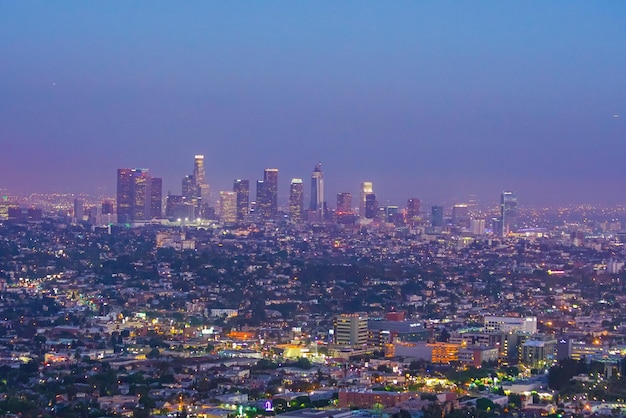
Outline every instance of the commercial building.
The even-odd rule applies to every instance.
[[[304,197],[303,192],[303,183],[302,179],[294,178],[291,182],[290,186],[289,205],[289,212],[290,220],[295,223],[302,222]]]
[[[373,193],[373,182],[362,182],[360,190],[359,209],[359,215],[362,219],[366,217],[366,199],[368,195]]]
[[[323,221],[324,203],[324,184],[323,173],[321,170],[321,163],[317,163],[314,168],[311,178],[311,198],[309,207],[309,211],[311,212],[310,220],[319,221]]]
[[[357,314],[343,314],[336,317],[333,324],[334,343],[339,345],[362,346],[367,345],[368,339],[368,316]]]
[[[511,191],[504,191],[501,195],[501,203],[500,207],[501,215],[501,235],[505,236],[514,231],[517,227],[517,198],[515,194]]]
[[[128,222],[148,220],[161,217],[162,200],[162,182],[160,178],[151,177],[148,173],[148,169],[128,168],[117,169],[117,206],[118,222]]]
[[[486,332],[498,332],[511,333],[520,332],[533,334],[537,332],[537,317],[518,317],[496,316],[484,316],[484,327]]]
[[[223,223],[233,223],[237,222],[237,193],[230,191],[220,191],[220,221]]]
[[[443,206],[432,206],[431,211],[431,226],[435,228],[442,228],[444,225],[444,210]]]
[[[276,218],[278,211],[278,169],[270,168],[264,169],[264,179],[257,181],[257,188],[256,207],[260,220],[272,220]]]
[[[250,212],[249,203],[249,180],[236,179],[233,186],[233,190],[236,194],[237,220],[241,221],[245,220],[248,216]]]

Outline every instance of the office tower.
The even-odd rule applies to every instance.
[[[343,314],[335,317],[333,324],[334,342],[339,345],[362,346],[367,344],[368,336],[368,316],[357,314]]]
[[[502,227],[501,235],[505,236],[514,231],[517,227],[517,199],[515,195],[512,191],[504,191],[501,195],[501,203],[500,207],[501,215],[501,229]]]
[[[278,184],[278,169],[265,169],[264,174],[264,180],[257,181],[257,196],[256,201],[258,214],[261,220],[270,220],[276,218],[278,210],[277,200]]]
[[[486,333],[495,333],[502,332],[506,333],[513,332],[522,332],[532,334],[537,333],[537,317],[533,316],[523,317],[516,317],[494,316],[488,315],[484,317],[484,328]]]
[[[324,204],[324,183],[323,174],[321,170],[321,163],[317,163],[314,168],[311,178],[311,197],[309,209],[310,211],[315,213],[314,217],[316,221],[321,221],[323,216]]]
[[[474,235],[484,235],[485,233],[485,227],[486,223],[485,219],[479,218],[475,219],[471,219],[471,230]]]
[[[130,222],[132,219],[132,203],[133,195],[132,197],[133,183],[133,169],[117,169],[117,206],[118,222]]]
[[[362,182],[361,185],[359,205],[359,215],[361,218],[365,218],[366,208],[366,199],[367,195],[373,193],[373,186],[372,182]]]
[[[102,202],[101,214],[102,213],[103,215],[108,214],[113,214],[114,212],[114,205],[112,201],[110,200],[106,200]]]
[[[162,217],[162,178],[151,177],[150,182],[150,218],[154,219],[157,218],[157,219]]]
[[[206,208],[202,208],[209,205],[210,198],[209,194],[210,190],[208,183],[206,181],[204,163],[204,155],[195,155],[194,160],[194,167],[193,176],[195,181],[196,191],[197,196],[199,200],[198,206],[200,209],[200,213],[206,212]]]
[[[220,191],[220,221],[223,223],[235,223],[237,220],[237,193],[230,191]]]
[[[250,212],[249,207],[249,180],[236,179],[234,182],[233,190],[236,194],[237,198],[237,220],[242,221],[247,218]]]
[[[75,198],[74,201],[74,217],[78,223],[79,222],[82,221],[84,216],[84,201],[83,199]]]
[[[290,186],[289,205],[289,211],[291,222],[298,223],[302,221],[303,211],[304,196],[303,191],[303,183],[302,179],[294,178],[291,182]]]
[[[365,197],[365,207],[364,211],[366,219],[373,219],[377,217],[378,211],[378,207],[376,199],[376,195],[373,193],[368,193]]]
[[[194,160],[194,166],[193,177],[195,181],[195,185],[197,189],[197,196],[203,200],[205,204],[208,204],[209,198],[209,185],[206,183],[204,163],[204,155],[195,155]]]
[[[195,179],[193,175],[186,175],[182,180],[182,196],[187,200],[191,202],[193,200],[194,202],[197,197],[197,191]]]
[[[256,185],[256,191],[255,212],[258,216],[258,220],[264,220],[269,219],[270,215],[270,204],[269,199],[267,195],[265,182],[262,180],[257,180]]]
[[[271,215],[269,216],[273,219],[276,218],[278,211],[278,169],[269,168],[264,170],[264,183],[267,191],[270,204]]]
[[[159,218],[161,215],[162,180],[159,178],[154,178],[149,175],[147,169],[117,169],[117,209],[119,222],[129,222],[154,218]]]
[[[452,208],[452,224],[461,227],[468,228],[470,223],[470,219],[469,206],[466,204],[454,204]]]
[[[394,205],[390,205],[385,208],[385,221],[389,223],[395,223],[397,222],[400,215],[399,207]]]
[[[410,219],[416,218],[420,216],[420,207],[421,203],[420,199],[416,198],[409,198],[407,201],[407,218]]]
[[[431,221],[430,222],[431,226],[435,228],[443,228],[444,223],[443,216],[443,206],[433,206],[430,210]]]
[[[419,221],[420,215],[420,207],[421,203],[420,199],[416,198],[410,198],[407,200],[406,217],[406,223],[413,225]]]
[[[352,195],[347,192],[341,192],[337,194],[337,205],[336,212],[338,215],[343,214],[348,214],[352,213]]]
[[[431,211],[431,226],[433,227],[437,227],[442,228],[444,225],[444,211],[443,206],[432,206]]]
[[[194,160],[194,165],[193,174],[187,175],[182,179],[182,195],[185,199],[185,203],[193,205],[194,209],[193,218],[197,218],[199,217],[206,218],[209,211],[209,204],[210,200],[209,191],[209,186],[206,182],[204,163],[204,155],[195,155]]]
[[[204,155],[195,155],[194,160],[194,168],[193,175],[198,185],[206,183],[205,182],[205,178],[204,159]]]

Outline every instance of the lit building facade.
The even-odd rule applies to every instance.
[[[420,216],[420,211],[421,203],[420,199],[416,198],[409,198],[407,201],[406,213],[406,217],[407,223],[414,224],[419,220]]]
[[[149,176],[148,169],[127,168],[117,169],[117,204],[118,222],[129,222],[147,220],[157,218],[161,218],[162,202],[162,179]]]
[[[368,194],[373,194],[373,182],[363,182],[361,184],[359,204],[359,216],[362,218],[366,218],[366,199]]]
[[[261,220],[271,220],[276,218],[278,211],[278,169],[269,168],[264,170],[264,179],[261,181],[257,181],[257,188],[256,209]]]
[[[220,221],[223,223],[233,223],[237,222],[237,193],[230,191],[220,191]]]
[[[365,207],[364,214],[366,219],[373,219],[377,217],[378,213],[378,207],[376,199],[376,195],[374,193],[370,193],[365,196]]]
[[[486,332],[491,332],[495,333],[499,332],[508,333],[520,332],[532,334],[537,332],[537,317],[514,317],[492,316],[484,316],[484,327]]]
[[[431,211],[431,226],[435,228],[443,228],[444,224],[444,210],[443,206],[432,206]]]
[[[323,173],[321,170],[321,163],[317,163],[314,168],[311,178],[311,197],[309,209],[310,211],[315,213],[314,217],[317,222],[323,220],[324,206],[324,182]]]
[[[238,221],[242,221],[246,219],[250,213],[249,196],[249,180],[236,179],[233,186],[233,190],[236,194],[237,218]]]
[[[501,218],[501,235],[505,236],[514,231],[517,227],[517,198],[515,194],[511,191],[504,191],[501,195],[501,202],[500,206]]]
[[[337,214],[348,214],[352,213],[352,195],[347,192],[341,192],[337,194],[337,205],[336,210]]]
[[[289,212],[290,220],[295,223],[298,223],[302,221],[303,213],[304,196],[303,191],[303,183],[302,179],[295,178],[291,180],[290,188],[289,201]]]
[[[368,316],[357,314],[343,314],[336,317],[333,324],[334,339],[334,343],[339,345],[360,346],[367,345],[368,339]]]

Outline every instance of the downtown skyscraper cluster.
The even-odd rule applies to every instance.
[[[466,230],[478,235],[483,235],[489,226],[496,236],[506,236],[517,230],[517,198],[512,191],[502,191],[499,208],[499,215],[486,220],[484,215],[474,215],[471,204],[459,203],[453,205],[450,217],[446,218],[443,206],[432,206],[430,213],[430,223],[426,224],[421,208],[421,200],[415,197],[408,198],[405,208],[394,205],[380,206],[371,181],[365,181],[360,184],[358,199],[358,210],[354,211],[352,194],[348,192],[338,192],[335,209],[329,208],[325,195],[324,175],[321,163],[316,163],[311,171],[309,205],[305,206],[305,182],[300,178],[293,178],[290,183],[287,205],[283,211],[279,205],[279,170],[275,168],[265,168],[262,179],[255,181],[255,200],[251,199],[250,179],[234,179],[232,190],[219,191],[219,200],[217,206],[211,205],[210,187],[206,179],[203,155],[195,155],[192,173],[183,177],[181,183],[181,194],[167,194],[164,214],[162,210],[162,182],[160,178],[150,176],[147,169],[132,168],[119,169],[117,179],[117,208],[118,222],[140,222],[166,218],[171,221],[197,222],[203,220],[216,220],[228,224],[275,221],[288,221],[292,223],[307,222],[311,223],[328,222],[347,225],[354,224],[384,223],[414,227],[428,227],[431,232],[438,233],[452,229]]]

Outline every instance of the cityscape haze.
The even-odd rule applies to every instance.
[[[278,167],[282,172],[280,190],[288,190],[290,178],[305,178],[312,161],[324,161],[326,197],[348,190],[356,197],[358,184],[367,178],[377,184],[380,202],[402,202],[406,191],[430,202],[453,202],[473,193],[484,199],[506,189],[516,190],[526,204],[626,203],[619,192],[626,170],[619,157],[625,153],[626,88],[621,79],[626,70],[622,25],[626,7],[618,2],[584,2],[478,3],[354,2],[306,4],[293,2],[249,3],[192,2],[186,7],[159,1],[111,7],[102,1],[89,4],[1,2],[0,8],[0,38],[12,41],[0,44],[3,64],[0,68],[0,143],[5,157],[0,167],[0,187],[24,191],[115,192],[109,173],[119,167],[148,167],[164,179],[164,192],[177,190],[176,178],[196,151],[206,155],[205,170],[214,190],[229,190],[233,178],[251,178],[265,167]]]

